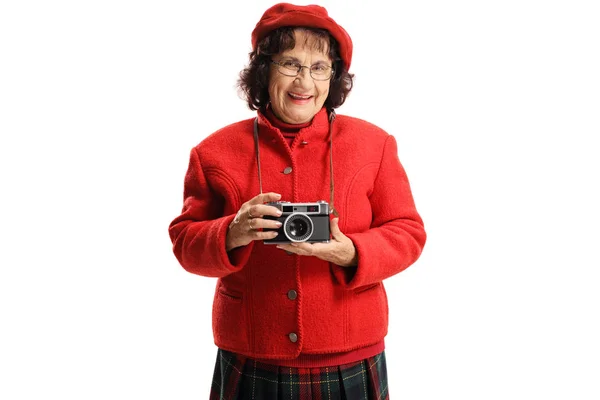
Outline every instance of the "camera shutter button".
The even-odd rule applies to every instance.
[[[283,171],[284,174],[290,174],[292,172],[292,168],[290,167],[286,167]]]

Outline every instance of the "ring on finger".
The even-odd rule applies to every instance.
[[[249,220],[248,218],[248,222],[250,229],[250,230],[254,230],[254,227],[252,225],[252,219],[254,218],[250,218]]]

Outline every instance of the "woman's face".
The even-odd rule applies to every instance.
[[[299,124],[311,121],[314,116],[323,106],[329,92],[330,80],[322,81],[315,80],[311,77],[308,68],[302,68],[301,72],[295,77],[286,76],[279,72],[276,64],[271,64],[269,87],[269,93],[272,109],[276,116],[283,121],[290,124]],[[294,34],[296,46],[292,50],[287,50],[273,57],[273,61],[279,62],[285,60],[297,61],[304,66],[310,66],[318,63],[322,63],[330,67],[332,62],[327,53],[328,49],[324,49],[325,53],[316,50],[313,41],[318,39],[308,35],[305,31],[295,30]]]

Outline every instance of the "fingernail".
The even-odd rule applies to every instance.
[[[276,193],[274,194],[276,198],[277,196],[278,198],[281,197],[281,194]]]
[[[282,223],[278,221],[277,220],[276,224],[278,227],[282,226]]]

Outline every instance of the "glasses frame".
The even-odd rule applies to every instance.
[[[312,79],[318,81],[327,81],[333,78],[335,73],[335,69],[331,66],[327,66],[331,71],[330,76],[324,79],[320,78],[315,78],[312,74],[311,67],[316,64],[309,66],[305,66],[298,63],[298,68],[295,74],[289,75],[291,74],[285,73],[288,71],[283,66],[281,61],[270,60],[275,65],[279,68],[276,70],[284,76],[295,77],[299,76],[303,68],[307,68]],[[282,72],[282,69],[286,70],[286,72]],[[290,60],[285,60],[288,61]]]

